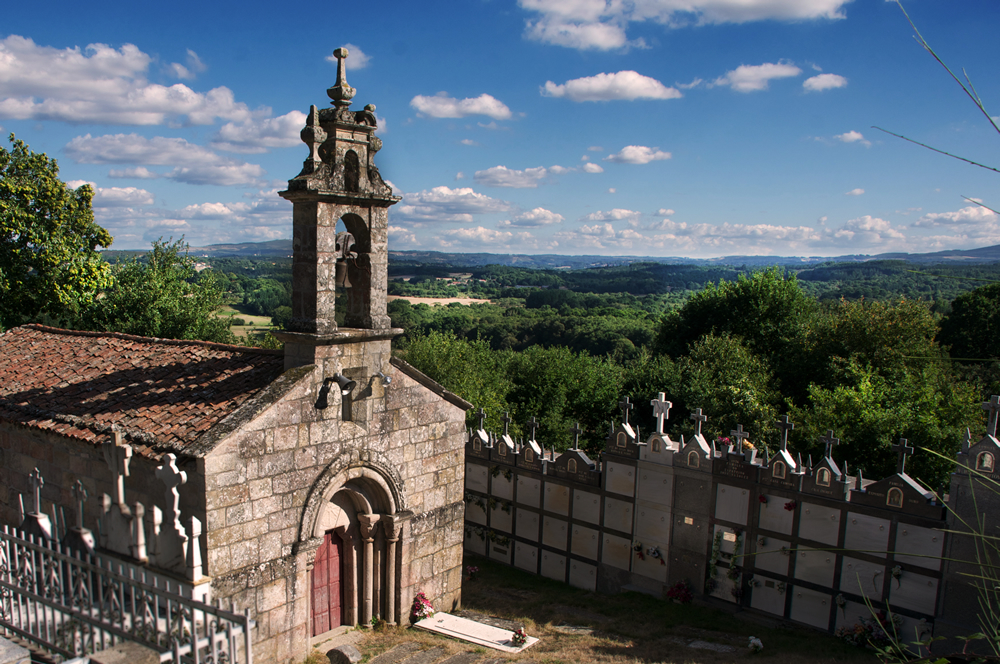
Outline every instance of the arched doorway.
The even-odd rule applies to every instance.
[[[324,534],[323,542],[317,551],[311,577],[312,636],[317,636],[340,626],[343,622],[343,539],[335,532],[331,531]]]

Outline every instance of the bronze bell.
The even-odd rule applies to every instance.
[[[353,287],[348,276],[348,265],[343,261],[337,261],[335,265],[335,285],[345,289],[349,289]]]

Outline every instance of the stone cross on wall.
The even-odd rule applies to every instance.
[[[163,464],[156,469],[155,474],[166,486],[165,496],[166,516],[168,521],[176,524],[180,528],[179,492],[177,487],[186,483],[187,479],[186,472],[178,470],[176,463],[176,458],[172,453],[164,456]]]
[[[778,419],[775,423],[781,432],[780,446],[781,450],[787,450],[787,446],[788,432],[794,429],[795,424],[791,422],[787,414]]]
[[[689,418],[695,422],[695,436],[700,436],[701,434],[702,423],[707,421],[707,416],[703,415],[701,408],[697,408],[690,414]]]
[[[898,454],[897,474],[905,474],[905,465],[906,457],[912,455],[914,449],[905,438],[900,438],[899,444],[892,446],[892,450]]]
[[[84,504],[89,495],[81,480],[78,479],[72,486],[71,491],[73,498],[77,504],[77,518],[76,527],[80,529],[84,529]]]
[[[530,432],[529,437],[529,441],[535,441],[535,433],[539,423],[537,421],[536,417],[533,415],[527,423]]]
[[[989,412],[989,417],[987,429],[987,435],[995,437],[998,423],[998,413],[1000,413],[1000,396],[996,395],[993,395],[990,401],[982,403],[982,408]]]
[[[129,476],[129,467],[132,454],[132,447],[123,443],[123,437],[120,431],[114,430],[114,442],[106,442],[102,444],[104,457],[112,473],[113,479],[112,483],[114,494],[113,500],[116,505],[125,505],[124,490],[124,478]]]
[[[44,485],[44,479],[36,466],[28,478],[30,488],[31,486],[34,503],[34,514],[43,514],[41,506],[41,497],[40,495],[41,489]]]
[[[617,404],[622,411],[623,415],[623,423],[628,426],[628,417],[629,411],[633,408],[633,404],[630,403],[630,398],[626,396]]]
[[[509,423],[512,421],[509,415],[509,411],[505,411],[502,417],[500,418],[503,423],[503,436],[508,436],[509,432]]]
[[[476,417],[478,422],[478,429],[483,430],[486,417],[486,413],[484,409],[480,407],[476,413]]]
[[[664,433],[664,422],[669,416],[669,412],[673,405],[672,402],[665,400],[665,392],[660,392],[657,399],[653,399],[650,403],[653,407],[653,413],[657,420],[656,433],[662,436]]]
[[[826,435],[819,440],[825,444],[825,457],[832,458],[833,448],[840,443],[840,439],[833,437],[833,430],[828,430]]]
[[[744,440],[748,438],[749,434],[743,430],[742,424],[737,424],[737,429],[730,431],[730,436],[736,439],[739,450],[742,453],[744,445]]]
[[[579,436],[585,431],[580,427],[579,422],[576,422],[574,427],[568,430],[574,435],[573,447],[570,449],[579,450]]]

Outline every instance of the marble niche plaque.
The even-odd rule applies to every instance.
[[[600,525],[600,513],[601,499],[600,495],[591,492],[574,489],[573,494],[573,519],[583,521],[596,525]]]
[[[570,487],[551,483],[547,483],[545,487],[545,497],[544,510],[565,516],[569,516],[570,491]]]
[[[850,512],[847,516],[847,522],[845,538],[845,548],[881,557],[886,557],[891,522],[886,519]]]
[[[517,503],[536,508],[540,507],[541,482],[538,478],[523,477],[519,477],[517,489]]]
[[[749,503],[749,489],[729,485],[719,484],[716,491],[716,518],[722,520],[746,526]]]
[[[635,487],[635,478],[636,470],[634,466],[608,461],[606,464],[606,491],[630,497],[634,495]]]
[[[799,513],[799,537],[832,546],[838,545],[841,514],[841,510],[810,503],[802,502],[795,508]]]

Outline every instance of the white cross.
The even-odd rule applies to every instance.
[[[166,454],[164,458],[163,464],[159,466],[155,472],[156,477],[162,481],[166,486],[166,504],[169,518],[173,520],[177,520],[180,514],[179,507],[179,493],[177,487],[186,483],[187,479],[186,472],[178,470],[176,463],[176,457],[172,454]]]
[[[125,503],[124,494],[124,478],[129,476],[129,467],[132,449],[129,445],[124,444],[121,432],[116,430],[114,434],[114,441],[102,443],[102,447],[105,459],[113,475],[114,498],[115,504],[121,505]]]
[[[650,402],[653,407],[653,412],[657,422],[656,433],[662,436],[664,433],[664,422],[669,416],[669,412],[673,405],[672,402],[665,400],[665,392],[660,392],[657,399],[654,399]]]
[[[29,476],[29,484],[32,490],[34,499],[34,514],[42,514],[40,493],[41,489],[44,485],[44,480],[36,466]]]
[[[77,527],[82,530],[84,526],[84,504],[89,494],[88,493],[81,480],[78,479],[73,485],[71,490],[73,498],[77,501],[78,510],[77,515]]]

